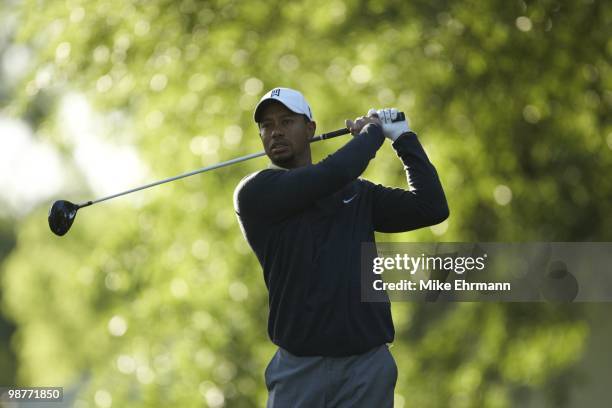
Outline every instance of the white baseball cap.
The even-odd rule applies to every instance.
[[[298,91],[289,88],[279,87],[271,90],[262,97],[255,108],[254,117],[255,122],[259,122],[259,117],[267,101],[277,101],[281,103],[290,110],[298,114],[305,114],[312,122],[313,118],[311,109],[303,95]]]

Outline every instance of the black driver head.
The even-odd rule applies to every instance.
[[[52,232],[59,236],[62,236],[68,232],[74,221],[79,206],[68,201],[62,200],[54,202],[49,212],[48,219],[49,225]]]

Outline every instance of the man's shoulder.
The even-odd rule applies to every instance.
[[[238,199],[240,194],[252,184],[254,179],[263,171],[266,169],[264,169],[249,174],[243,177],[236,186],[234,190],[234,205],[237,210]]]
[[[278,171],[273,169],[265,168],[267,169],[262,169],[249,174],[243,177],[240,181],[235,188],[235,193],[240,191],[257,183],[257,181],[264,179],[266,174]]]
[[[234,206],[236,210],[238,210],[240,202],[253,197],[261,188],[263,183],[265,184],[266,175],[280,171],[280,170],[265,168],[249,174],[242,178],[235,188],[233,196]]]
[[[242,189],[249,183],[260,173],[265,170],[259,170],[257,171],[249,174],[243,177],[235,187],[235,191],[238,191]]]

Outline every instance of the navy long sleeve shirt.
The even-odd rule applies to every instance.
[[[363,353],[379,345],[393,341],[394,330],[388,298],[382,302],[361,302],[361,242],[374,242],[374,232],[403,232],[439,223],[448,217],[448,209],[444,193],[436,172],[414,133],[403,134],[392,144],[404,165],[411,189],[388,188],[359,178],[384,141],[381,126],[369,123],[351,141],[319,163],[288,170],[270,168],[248,175],[238,185],[234,194],[234,205],[242,231],[262,266],[265,283],[269,292],[269,307],[268,332],[272,342],[298,356],[345,356]]]

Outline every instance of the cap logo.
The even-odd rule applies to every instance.
[[[271,91],[271,97],[279,97],[280,95],[280,88],[278,88]]]

